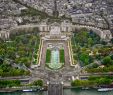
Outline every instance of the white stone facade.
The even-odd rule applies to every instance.
[[[64,21],[65,22],[60,23],[62,24],[56,23],[56,22],[50,25],[48,25],[45,23],[41,23],[39,26],[39,30],[43,32],[48,31],[50,31],[52,27],[56,26],[60,28],[60,30],[64,32],[68,32],[72,31],[72,23]]]
[[[29,28],[38,27],[40,32],[50,32],[52,29],[53,28],[57,27],[54,32],[55,33],[51,32],[53,34],[59,34],[58,30],[59,31],[62,33],[65,32],[70,32],[75,31],[76,33],[75,29],[78,28],[78,29],[82,28],[86,28],[90,30],[93,30],[96,34],[100,36],[100,38],[106,40],[106,39],[109,40],[112,38],[112,35],[110,31],[108,30],[103,30],[99,28],[86,25],[71,25],[73,24],[67,21],[65,21],[61,23],[62,24],[56,23],[57,22],[51,24],[47,24],[46,22],[41,23],[38,25],[23,25],[14,27],[8,31],[0,31],[0,38],[5,39],[9,38],[9,34],[12,33],[13,30],[16,29]]]
[[[57,33],[59,31],[57,29],[60,29],[61,32],[71,32],[75,30],[76,28],[80,29],[78,28],[86,28],[90,30],[93,30],[96,34],[100,36],[101,39],[106,39],[104,40],[108,39],[107,40],[109,39],[109,41],[112,37],[112,35],[110,31],[108,30],[102,30],[99,28],[94,27],[85,25],[72,25],[72,23],[64,21],[65,22],[60,23],[62,24],[56,23],[56,22],[50,25],[47,25],[46,23],[39,25],[39,29],[41,32],[45,32],[49,31],[47,32],[51,31],[52,28],[56,26],[57,26],[57,28],[56,31],[53,31]]]

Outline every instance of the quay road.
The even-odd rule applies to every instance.
[[[8,79],[11,80],[9,79],[14,80],[23,80],[21,79],[25,80],[29,80],[30,78],[30,76],[20,76],[16,77],[0,77],[0,80],[6,80]]]
[[[36,79],[36,76],[32,77],[34,76],[20,77],[22,76],[18,77],[0,77],[0,80],[20,80],[22,82],[29,82],[32,78],[35,79]],[[79,74],[78,74],[79,77],[83,77],[96,76],[113,76],[113,72],[111,73],[89,73],[81,74],[83,73]],[[69,75],[70,76],[75,76],[73,75],[77,76],[78,75],[76,74],[75,75],[72,71],[72,73],[65,74],[68,76]],[[46,78],[47,80],[48,82],[48,80],[51,81],[49,77],[52,77],[49,75],[48,74],[44,76],[46,76],[47,77],[48,76],[48,79]],[[58,73],[57,72],[57,74],[58,74]],[[65,76],[65,75],[64,74],[64,76]],[[37,77],[38,77],[38,76],[37,75]],[[53,78],[51,78],[51,79],[52,79]],[[62,80],[63,80],[63,79],[62,78]],[[71,74],[72,74],[72,75],[71,75]]]
[[[18,77],[0,77],[0,80],[20,80],[22,84],[23,83],[29,83],[30,77],[31,76],[20,76]]]
[[[82,74],[78,75],[81,77],[92,76],[113,76],[113,72],[109,73],[90,73]]]

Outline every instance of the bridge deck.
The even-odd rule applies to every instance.
[[[48,85],[48,94],[46,95],[63,95],[63,88],[62,84],[58,83],[59,84],[55,83],[57,84],[54,83],[52,83]]]

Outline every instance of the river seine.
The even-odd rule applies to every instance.
[[[74,89],[64,89],[64,95],[113,95],[113,91],[103,92],[99,92],[96,90],[92,89],[88,90]],[[48,92],[45,91],[43,92],[20,92],[6,93],[0,93],[0,95],[48,95],[46,93]]]

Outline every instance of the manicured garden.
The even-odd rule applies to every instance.
[[[58,60],[57,60],[53,60],[56,61],[52,63],[51,61],[52,59],[51,58],[53,57],[52,52],[50,49],[47,49],[46,54],[46,66],[50,68],[51,69],[55,69],[56,70],[60,68],[64,65],[65,59],[64,53],[64,49],[62,49],[58,50],[57,54],[59,51],[58,57],[56,54],[54,55],[55,59],[56,59],[57,56],[58,58]],[[57,62],[58,61],[58,64]]]
[[[60,49],[60,63],[65,63],[65,60],[64,49]]]
[[[47,49],[46,54],[46,63],[50,63],[51,61],[51,50],[49,49]]]
[[[99,72],[108,72],[113,71],[112,69],[113,65],[113,46],[112,42],[111,44],[106,44],[108,43],[100,39],[100,37],[91,30],[88,30],[84,28],[83,29],[77,30],[74,32],[73,31],[73,36],[71,41],[73,56],[75,62],[79,63],[82,67],[87,66],[86,71],[90,73]]]
[[[37,60],[38,55],[38,51],[40,42],[40,39],[38,33],[37,35],[35,34],[29,34],[31,35],[24,34],[26,35],[21,35],[12,37],[7,41],[0,40],[0,67],[0,74],[1,74],[0,76],[17,76],[24,75],[28,75],[31,73],[28,71],[26,71],[26,68],[28,68],[32,65],[30,64],[37,64],[38,62],[38,58]]]

